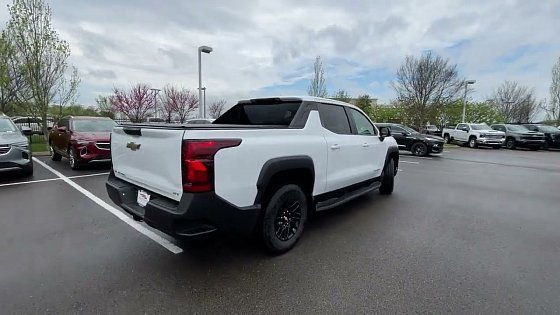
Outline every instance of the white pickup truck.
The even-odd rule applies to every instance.
[[[280,97],[242,100],[211,124],[201,125],[192,124],[176,125],[134,124],[114,127],[111,140],[112,170],[106,185],[110,198],[136,219],[175,237],[195,238],[218,230],[259,235],[270,252],[281,253],[293,247],[301,235],[308,217],[315,211],[325,210],[377,189],[383,194],[392,194],[399,158],[398,147],[388,128],[377,129],[363,112],[353,105],[328,99],[308,97]]]
[[[482,123],[459,123],[454,129],[444,128],[443,131],[443,136],[446,143],[458,142],[459,143],[466,144],[471,148],[475,148],[480,145],[483,146],[490,146],[496,149],[500,149],[504,143],[505,139],[505,133],[500,131],[494,130],[486,124]]]

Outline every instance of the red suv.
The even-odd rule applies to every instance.
[[[110,134],[116,123],[109,118],[101,117],[63,117],[53,127],[49,129],[49,146],[51,157],[53,161],[60,161],[63,156],[68,158],[70,165],[72,169],[77,169],[82,165],[92,162],[109,162],[111,158],[110,149]]]

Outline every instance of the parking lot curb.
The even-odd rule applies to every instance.
[[[48,156],[51,154],[47,151],[45,152],[33,152],[33,156]]]

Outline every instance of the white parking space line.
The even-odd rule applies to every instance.
[[[59,177],[55,178],[38,180],[27,181],[17,182],[12,183],[0,184],[0,187],[11,186],[21,185],[25,184],[29,184],[54,181],[61,180],[63,179]],[[103,173],[97,173],[93,174],[79,175],[67,177],[70,179],[80,178],[97,176],[106,175],[110,174],[108,173],[110,172],[107,172]]]
[[[434,158],[428,157],[422,157],[414,156],[410,155],[412,156],[407,156],[405,157],[410,158],[408,157],[418,159],[424,159],[431,160]]]
[[[400,160],[399,162],[411,164],[421,164],[418,162],[412,161],[408,161]]]
[[[60,178],[53,178],[49,179],[35,180],[30,181],[18,182],[2,184],[0,184],[0,187],[11,186],[13,186],[25,184],[37,183],[53,181],[60,180]]]
[[[54,174],[81,193],[118,218],[139,232],[143,234],[168,250],[176,255],[184,251],[182,249],[173,243],[148,229],[119,210],[110,205],[76,183],[64,175],[33,156],[33,160]]]
[[[67,178],[71,179],[80,178],[89,177],[105,175],[109,175],[111,173],[109,172],[106,172],[102,173],[88,174],[82,175],[70,176]]]

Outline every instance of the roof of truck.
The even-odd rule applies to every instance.
[[[358,107],[352,104],[332,99],[318,97],[310,96],[273,96],[271,97],[262,97],[249,99],[241,100],[237,103],[250,103],[262,100],[275,100],[288,102],[289,101],[299,101],[314,102],[331,104],[351,107],[354,108],[359,109]]]

